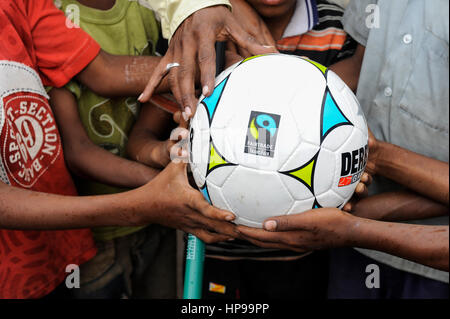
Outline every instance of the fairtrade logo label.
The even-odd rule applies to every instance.
[[[5,122],[4,131],[5,136],[1,157],[8,172],[9,177],[13,179],[16,183],[25,188],[30,188],[47,170],[50,165],[54,163],[61,151],[61,145],[58,132],[53,115],[46,99],[39,95],[30,93],[12,96],[4,99]]]
[[[280,119],[280,115],[275,114],[252,111],[250,115],[245,146],[244,152],[260,156],[270,157],[274,156],[278,130]]]

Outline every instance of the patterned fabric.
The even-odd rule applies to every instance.
[[[449,1],[443,0],[428,1],[418,0],[358,0],[350,3],[343,18],[344,29],[366,48],[358,85],[357,97],[366,116],[368,124],[377,139],[391,143],[420,154],[449,163],[449,157]],[[435,269],[379,251],[358,249],[363,254],[397,269],[417,274],[432,279],[449,283],[449,273]],[[369,190],[370,194],[399,190],[404,188],[393,181],[375,176]],[[366,20],[370,13],[366,11],[369,5],[378,5],[379,13],[379,27],[366,27]],[[409,221],[411,223],[425,225],[449,225],[449,215],[440,217]]]
[[[64,15],[56,9],[50,0],[35,1],[23,0],[12,1],[0,0],[0,180],[9,185],[34,191],[64,195],[76,195],[76,190],[66,167],[62,151],[61,141],[43,84],[56,86],[63,85],[95,58],[99,51],[99,46],[87,35],[79,29],[66,29]],[[90,230],[42,231],[30,231],[8,230],[0,228],[0,298],[35,298],[44,296],[53,290],[66,276],[65,267],[70,264],[81,264],[94,256],[96,251]]]
[[[305,33],[280,39],[276,44],[277,48],[281,53],[290,54],[301,56],[305,56],[325,66],[329,66],[339,61],[352,55],[356,49],[357,43],[343,30],[343,26],[341,21],[344,11],[341,7],[323,0],[316,0],[317,8],[318,22],[311,30]]]
[[[136,2],[126,1],[116,1],[113,7],[108,10],[100,10],[85,6],[74,0],[58,0],[59,8],[67,14],[71,13],[71,8],[77,7],[79,11],[79,24],[81,28],[94,38],[104,51],[110,54],[139,56],[144,55],[154,55],[159,36],[159,26],[152,11]],[[76,97],[81,121],[91,141],[115,155],[122,157],[126,157],[126,145],[128,141],[128,136],[136,120],[140,110],[140,105],[135,97],[107,98],[98,95],[74,80],[66,86]],[[80,195],[99,195],[112,194],[126,191],[126,189],[115,187],[89,180],[79,180],[77,187]],[[111,240],[117,237],[128,235],[139,230],[144,227],[100,227],[92,229],[95,240]]]

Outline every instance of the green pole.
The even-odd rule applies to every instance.
[[[187,246],[184,284],[183,299],[201,299],[202,295],[203,273],[205,253],[205,243],[192,234],[188,234]],[[226,42],[216,42],[215,48],[216,50],[216,76],[224,70],[225,62],[225,54]]]
[[[199,239],[195,236],[191,234],[188,234],[187,248],[186,253],[186,266],[184,284],[184,288],[183,299],[201,299],[202,295],[203,272],[205,244]]]

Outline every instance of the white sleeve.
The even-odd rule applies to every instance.
[[[180,24],[193,13],[199,10],[210,6],[219,5],[225,5],[231,8],[230,0],[138,0],[140,4],[154,11],[157,18],[161,23],[163,37],[170,40]]]

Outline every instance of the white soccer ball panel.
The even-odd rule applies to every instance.
[[[221,128],[215,127],[211,127],[211,138],[217,151],[224,158],[230,163],[240,163],[235,153],[236,148],[234,144],[235,144],[237,139],[241,138],[242,140],[242,135],[247,133],[240,131],[239,128],[232,124],[230,126]]]
[[[321,207],[338,207],[345,203],[345,198],[342,197],[337,194],[332,190],[330,190],[316,197],[317,202],[318,202]]]
[[[346,89],[348,89],[347,85],[332,71],[328,69],[327,76],[327,84],[328,88],[336,103],[347,118],[353,123],[353,116],[355,108],[359,105],[354,105],[353,101],[348,100],[345,94]]]
[[[191,165],[191,169],[194,180],[196,184],[199,188],[203,186],[204,185],[206,180],[204,175],[200,173],[198,168]]]
[[[350,136],[354,130],[354,126],[352,125],[343,125],[334,129],[328,134],[326,136],[322,143],[322,148],[326,149],[332,152],[334,152],[338,150],[346,141]]]
[[[262,223],[266,218],[274,216],[286,214],[292,205],[293,200],[289,193],[285,188],[277,172],[272,172],[264,171],[238,166],[224,184],[222,188],[222,193],[227,200],[232,212],[237,216],[253,222]]]
[[[313,197],[310,198],[302,201],[295,201],[295,202],[287,214],[289,215],[302,213],[306,211],[311,210],[313,207],[315,198]]]
[[[189,158],[192,171],[196,171],[203,179],[206,175],[210,153],[210,134],[208,130],[201,130],[197,129],[195,120],[190,130],[191,139],[190,146],[190,158]]]
[[[216,186],[209,182],[209,179],[207,183],[206,183],[209,196],[211,202],[214,206],[219,208],[225,210],[231,211],[231,209],[227,203],[227,202],[222,193],[222,192],[221,188]]]
[[[304,165],[309,161],[317,154],[320,149],[320,146],[303,141],[296,147],[295,151],[281,167],[279,171],[282,172],[289,171],[300,167]]]
[[[329,151],[325,149],[321,149],[318,155],[317,161],[314,172],[314,180],[313,184],[314,188],[314,192],[316,196],[325,192],[329,190],[334,182],[335,173],[336,169],[336,160],[335,153]]]
[[[320,133],[321,107],[323,100],[326,87],[326,80],[324,76],[315,66],[310,63],[305,61],[304,79],[301,83],[301,87],[297,92],[297,94],[293,95],[289,105],[292,114],[297,125],[296,126],[302,140],[316,145],[320,145]]]
[[[354,93],[348,88],[347,88],[344,93],[344,94],[349,102],[350,105],[352,105],[353,116],[354,116],[353,122],[354,126],[362,131],[366,135],[368,135],[368,128],[365,116],[364,115],[363,111]]]
[[[304,184],[298,180],[288,175],[283,174],[279,174],[279,176],[286,189],[287,189],[292,198],[296,200],[306,200],[314,197],[314,196],[311,190]]]
[[[217,187],[222,187],[225,182],[230,176],[237,167],[237,166],[233,165],[229,165],[227,166],[219,166],[211,171],[210,172],[207,177],[208,181],[208,182],[213,184]]]
[[[205,130],[209,130],[210,128],[209,119],[208,114],[205,107],[201,102],[197,107],[197,109],[195,114],[192,120],[193,122],[195,121],[198,128],[198,129]]]

